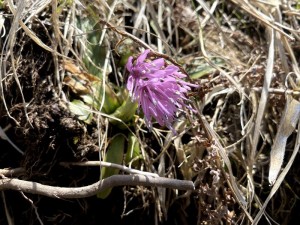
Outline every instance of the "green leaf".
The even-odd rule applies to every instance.
[[[102,81],[103,80],[107,74],[112,70],[109,62],[107,68],[107,73],[103,74],[103,70],[107,55],[108,49],[104,44],[100,45],[101,40],[103,31],[101,26],[99,22],[100,17],[99,16],[98,10],[93,3],[87,5],[86,12],[86,16],[77,18],[77,27],[85,34],[77,37],[80,39],[81,47],[83,53],[82,60],[88,72],[93,75],[97,77],[101,80],[100,82],[93,82],[92,87],[93,91],[92,96],[81,96],[87,104],[91,105],[95,109],[99,110],[100,108],[103,96],[103,92],[105,92],[105,97],[103,106],[101,109],[101,111],[108,114],[112,113],[122,104],[118,101],[118,97],[114,91],[113,86],[106,81],[104,87]]]
[[[87,38],[82,39],[82,42],[84,42],[84,48],[83,46],[84,52],[83,61],[89,73],[93,74],[100,78],[102,78],[103,77],[102,70],[105,60],[107,51],[107,48],[103,46],[100,46],[99,43],[101,36],[102,32],[99,23],[95,22],[93,18],[89,14],[89,16],[82,18],[83,17],[77,18],[77,25],[80,30],[84,33],[86,34],[83,36]]]
[[[188,72],[190,74],[190,78],[193,79],[198,79],[204,76],[212,73],[216,71],[216,69],[212,66],[207,63],[204,59],[196,59]],[[224,60],[223,60],[219,58],[215,58],[211,60],[213,63],[221,67],[225,65]]]
[[[125,139],[124,135],[120,134],[117,134],[117,135],[113,137],[108,148],[104,161],[118,164],[122,164],[124,152],[125,144]],[[103,179],[119,173],[119,169],[104,167],[101,170],[101,175],[100,179]],[[111,192],[111,188],[98,192],[97,197],[100,198],[105,199],[110,193]]]
[[[134,42],[130,39],[125,39],[119,44],[117,50],[116,48],[117,53],[120,57],[118,64],[120,67],[124,67],[125,66],[127,62],[129,57],[133,55],[135,50]]]
[[[103,106],[103,111],[108,114],[113,113],[120,105],[118,98],[112,87],[107,84],[105,86],[105,98]],[[101,86],[99,84],[98,87],[93,87],[96,91],[95,96],[97,97],[99,104],[100,102],[98,109],[100,108],[101,100],[102,100],[103,92],[102,83]]]
[[[92,120],[92,113],[90,111],[90,107],[88,107],[85,103],[80,100],[73,100],[69,105],[69,109],[73,114],[77,116],[79,120],[81,120],[88,124],[90,124]]]
[[[84,94],[80,95],[84,102],[89,105],[93,107],[94,109],[99,110],[100,108],[103,96],[103,89],[102,82],[93,82],[92,85],[92,93],[90,94]],[[108,114],[113,113],[120,105],[117,95],[110,86],[106,84],[105,87],[105,93],[103,106],[101,110],[101,111]]]
[[[126,123],[132,119],[137,109],[138,105],[136,102],[132,102],[130,97],[127,91],[127,97],[126,99],[121,106],[116,109],[111,115],[122,120],[125,124]],[[119,127],[119,128],[123,129],[125,128],[124,124],[123,124],[118,121],[111,119],[110,118],[110,122],[115,125],[118,125]]]
[[[136,136],[131,133],[129,133],[128,142],[127,150],[125,158],[125,161],[126,165],[127,165],[133,161],[135,161],[137,159],[142,158],[140,149],[140,145]],[[137,163],[135,162],[133,162],[133,166],[136,166]]]

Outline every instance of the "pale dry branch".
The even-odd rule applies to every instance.
[[[182,190],[194,190],[194,185],[192,181],[179,180],[168,178],[144,176],[145,175],[114,175],[90,185],[82,187],[58,187],[46,185],[41,184],[36,182],[21,180],[14,178],[5,178],[0,180],[0,190],[12,190],[21,191],[26,193],[37,194],[46,196],[54,198],[84,198],[96,195],[98,193],[106,189],[111,188],[117,186],[123,186],[127,185],[134,186],[140,186],[161,187]]]
[[[0,138],[7,141],[7,143],[8,141],[10,145],[21,154],[24,155],[24,153],[19,147],[15,145],[13,141],[7,136],[5,132],[6,128],[3,129],[0,125]],[[10,128],[10,125],[9,126]]]
[[[9,177],[17,176],[23,173],[25,173],[25,169],[21,167],[16,168],[10,169],[11,168],[0,169],[0,176]]]
[[[34,205],[33,201],[29,198],[22,192],[21,193],[21,194],[25,200],[29,202],[34,210],[34,211],[36,215],[37,219],[41,225],[45,225],[44,224],[41,219],[39,214],[38,211],[37,207]]]
[[[4,192],[1,192],[4,208],[5,212],[6,218],[8,225],[14,225],[13,219],[11,215],[7,206],[7,204],[5,194]]]
[[[86,162],[61,162],[60,164],[67,167],[68,166],[100,166],[114,168],[121,170],[128,173],[134,174],[138,174],[147,176],[158,177],[158,175],[154,173],[147,172],[134,169],[127,167],[126,166],[108,162],[98,161],[88,161]]]

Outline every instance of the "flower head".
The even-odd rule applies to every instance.
[[[175,118],[177,110],[181,110],[185,107],[191,109],[191,107],[185,103],[187,101],[186,94],[192,87],[196,87],[198,86],[181,80],[187,76],[180,72],[179,68],[172,64],[167,64],[163,58],[159,58],[151,59],[147,58],[151,50],[146,50],[134,61],[134,57],[129,57],[126,67],[130,74],[127,81],[127,88],[133,100],[138,101],[139,106],[143,109],[146,125],[150,130],[152,127],[152,117],[162,126],[166,126],[173,131],[172,124]]]

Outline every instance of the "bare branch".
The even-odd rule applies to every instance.
[[[65,166],[98,166],[109,167],[118,169],[128,173],[135,174],[145,175],[146,176],[159,177],[159,175],[157,174],[138,170],[127,167],[126,166],[108,162],[98,161],[87,161],[85,162],[61,162],[60,165]]]
[[[19,167],[17,168],[12,169],[10,168],[0,169],[0,176],[9,177],[20,175],[20,174],[25,173],[25,169],[21,167]]]
[[[37,194],[55,198],[83,198],[92,196],[106,189],[111,188],[117,186],[123,186],[127,185],[136,186],[138,185],[143,186],[160,187],[176,189],[181,190],[194,190],[194,185],[192,181],[179,180],[168,178],[144,176],[145,175],[114,175],[90,185],[82,187],[75,187],[71,188],[65,187],[57,187],[46,185],[41,184],[36,182],[28,181],[21,180],[13,178],[6,178],[0,180],[0,190],[7,190],[7,189],[20,191],[28,193]]]

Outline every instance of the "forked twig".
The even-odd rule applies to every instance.
[[[187,73],[184,68],[173,59],[169,56],[165,54],[157,52],[148,45],[142,41],[138,38],[131,34],[126,32],[127,31],[122,31],[118,29],[114,26],[108,22],[104,20],[100,19],[100,21],[99,22],[104,25],[108,28],[114,31],[122,36],[130,39],[134,41],[139,44],[146,49],[150,49],[152,54],[158,57],[160,57],[164,58],[173,64],[177,66],[178,66],[182,73],[187,74]]]

